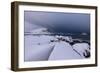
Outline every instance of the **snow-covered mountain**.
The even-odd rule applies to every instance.
[[[47,28],[37,28],[39,29],[35,29],[30,32],[33,34],[50,34],[50,31],[49,33]]]

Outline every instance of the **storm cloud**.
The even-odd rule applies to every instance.
[[[42,27],[49,28],[47,29],[51,32],[60,33],[58,32],[65,33],[83,33],[81,32],[89,33],[90,31],[90,14],[82,13],[70,13],[56,12],[44,12],[40,11],[42,12],[36,11],[25,11],[24,13],[25,27],[25,32],[27,32],[31,30],[33,30],[38,27]],[[28,26],[28,30],[27,28]],[[30,24],[32,25],[29,25]]]

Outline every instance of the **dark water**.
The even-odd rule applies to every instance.
[[[74,39],[78,39],[76,38],[86,40],[90,40],[90,36],[88,35],[73,35],[72,38]]]

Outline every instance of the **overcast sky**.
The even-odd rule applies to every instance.
[[[90,31],[90,14],[76,13],[68,13],[54,12],[45,12],[31,11],[25,11],[24,13],[25,27],[25,32],[28,32],[37,28],[42,27],[48,28],[50,32],[55,32],[60,33],[58,32],[67,33],[84,33],[82,32],[89,33]]]

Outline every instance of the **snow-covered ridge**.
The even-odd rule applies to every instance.
[[[23,60],[28,61],[37,61],[52,60],[61,60],[76,59],[80,59],[89,58],[90,56],[90,44],[86,41],[79,39],[74,39],[70,36],[54,35],[50,36],[52,35],[43,35],[46,34],[51,33],[46,30],[48,29],[42,28],[41,29],[37,29],[31,32],[33,34],[41,34],[39,35],[32,36],[30,35],[25,35],[25,59]]]

